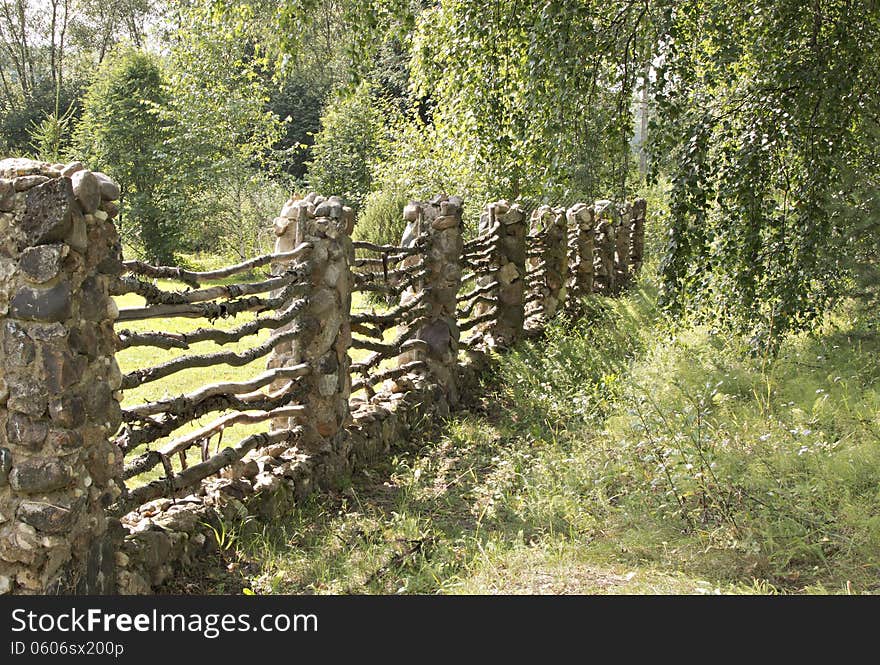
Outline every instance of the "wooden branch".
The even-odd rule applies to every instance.
[[[468,306],[456,311],[456,320],[463,320],[470,316],[477,304],[481,302],[494,306],[497,306],[498,302],[497,297],[493,297],[485,295],[479,295],[474,298]]]
[[[354,249],[366,250],[381,254],[393,254],[391,253],[410,255],[421,252],[421,248],[417,246],[405,247],[401,246],[383,245],[377,245],[373,243],[365,241],[352,241]]]
[[[124,453],[135,449],[140,445],[154,441],[169,435],[181,427],[209,413],[230,410],[240,411],[257,410],[267,411],[283,407],[302,400],[306,390],[301,383],[291,382],[274,392],[266,394],[251,394],[238,396],[227,394],[216,395],[188,405],[187,408],[173,413],[164,413],[162,418],[147,417],[140,427],[132,428],[127,422],[115,440],[116,444]]]
[[[191,344],[212,340],[215,344],[223,345],[240,341],[244,337],[255,334],[263,329],[276,329],[292,321],[306,306],[307,300],[302,298],[291,302],[288,308],[275,315],[261,317],[232,329],[202,328],[186,333],[168,333],[153,331],[138,333],[127,330],[118,331],[119,350],[136,346],[151,346],[167,349],[174,348],[189,349]]]
[[[419,326],[429,322],[426,317],[422,317],[412,322],[409,327],[402,331],[391,343],[384,345],[382,351],[376,351],[359,363],[353,363],[350,367],[350,372],[364,374],[371,368],[377,365],[389,357],[385,353],[386,349],[392,347],[398,349],[397,353],[404,351],[404,344],[414,342],[423,342],[420,340],[415,340],[409,339],[419,330]],[[362,343],[366,340],[360,340]]]
[[[128,422],[165,412],[179,412],[192,407],[207,398],[221,395],[230,396],[239,396],[267,385],[278,379],[296,379],[307,375],[312,370],[308,364],[303,363],[292,367],[280,367],[269,370],[247,381],[218,383],[205,386],[193,392],[176,397],[147,403],[123,409],[123,421]]]
[[[351,347],[355,349],[361,349],[373,351],[383,359],[391,358],[396,356],[400,353],[400,349],[399,345],[383,343],[352,337]]]
[[[370,327],[363,323],[351,323],[351,331],[354,333],[358,333],[375,339],[384,340],[384,330]]]
[[[483,323],[493,321],[497,315],[497,308],[494,308],[485,314],[463,322],[459,323],[459,330],[463,332]]]
[[[417,360],[405,364],[396,368],[390,368],[382,372],[371,375],[367,375],[362,379],[352,384],[351,392],[354,393],[361,389],[366,389],[367,386],[371,386],[387,379],[394,379],[403,376],[416,369],[426,368],[427,364],[423,361]]]
[[[155,480],[147,484],[129,491],[126,496],[113,507],[111,514],[115,516],[123,515],[143,504],[154,499],[169,495],[174,495],[177,491],[191,487],[212,475],[240,460],[251,450],[289,441],[292,445],[303,431],[299,428],[294,428],[254,434],[243,439],[233,447],[227,447],[204,462],[194,465],[170,478]]]
[[[124,269],[134,274],[138,274],[154,278],[164,278],[175,279],[196,288],[200,287],[200,281],[209,281],[223,278],[271,263],[272,261],[291,260],[302,256],[313,247],[310,243],[302,243],[289,252],[274,254],[263,255],[238,264],[215,270],[202,272],[189,271],[179,267],[154,266],[138,261],[129,261],[123,262]]]
[[[155,318],[184,317],[189,318],[205,318],[211,321],[236,315],[243,312],[255,311],[260,312],[279,308],[292,298],[297,291],[301,291],[309,285],[294,280],[277,296],[265,299],[256,296],[223,302],[191,303],[175,305],[155,305],[142,308],[126,308],[119,311],[118,321],[128,321]]]
[[[186,435],[173,440],[158,450],[148,451],[138,457],[125,467],[123,476],[125,480],[150,470],[160,463],[163,457],[168,458],[176,454],[182,453],[228,427],[237,424],[253,424],[276,418],[291,418],[300,416],[306,413],[306,407],[297,405],[283,407],[270,411],[250,411],[228,414]]]
[[[373,324],[390,323],[396,323],[402,315],[415,309],[422,304],[427,293],[423,291],[417,294],[412,300],[405,304],[399,305],[383,314],[369,313],[363,313],[350,316],[352,324],[369,323]]]
[[[240,353],[230,351],[205,354],[196,354],[179,357],[153,367],[140,369],[127,374],[123,377],[122,390],[133,388],[190,368],[209,367],[219,364],[224,364],[236,367],[242,366],[268,354],[279,344],[294,339],[302,333],[301,327],[297,326],[282,333],[275,335],[265,342]]]
[[[352,281],[355,286],[359,286],[369,283],[374,283],[378,280],[388,281],[390,280],[407,277],[411,278],[424,272],[423,267],[419,265],[415,265],[407,268],[400,268],[383,272],[379,271],[373,272],[352,272]]]
[[[466,294],[457,297],[457,302],[464,302],[478,296],[487,294],[492,292],[499,288],[500,285],[496,280],[484,286],[476,288]]]

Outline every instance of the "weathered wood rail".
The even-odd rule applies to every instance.
[[[338,197],[290,200],[275,220],[276,252],[218,270],[199,272],[124,260],[112,220],[118,191],[107,177],[81,168],[10,159],[0,164],[0,592],[148,593],[212,544],[204,524],[252,513],[276,513],[317,487],[325,487],[408,436],[425,417],[446,416],[473,384],[491,350],[508,348],[523,336],[537,334],[563,308],[576,313],[581,300],[593,293],[617,294],[640,268],[643,256],[645,202],[578,204],[565,209],[543,205],[527,211],[516,202],[500,201],[487,205],[474,238],[463,240],[461,198],[442,196],[405,206],[407,228],[399,246],[351,240],[355,215]],[[150,363],[121,372],[115,354],[136,348],[153,350]],[[200,367],[210,379],[181,392],[172,382],[183,373]],[[170,332],[166,322],[175,318],[206,320],[188,332]],[[153,384],[163,389],[144,402],[125,399],[126,393]],[[131,293],[143,299],[143,306],[118,308],[114,299]],[[222,369],[247,368],[233,379],[223,378]],[[238,440],[222,440],[236,426],[241,433]],[[220,349],[207,352],[197,345],[209,342]]]

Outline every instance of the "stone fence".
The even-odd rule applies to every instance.
[[[290,199],[273,223],[277,239],[274,253],[206,273],[124,260],[114,222],[120,190],[112,180],[79,164],[53,165],[25,160],[0,161],[0,593],[151,593],[182,568],[217,546],[211,528],[249,515],[276,516],[316,489],[337,487],[346,475],[386,454],[428,419],[446,417],[477,384],[493,350],[508,348],[524,336],[537,334],[562,309],[577,314],[579,302],[592,293],[619,293],[642,264],[645,200],[616,205],[606,200],[563,209],[543,206],[529,213],[514,202],[499,201],[486,206],[476,238],[463,240],[461,198],[443,196],[407,205],[402,214],[408,226],[400,245],[384,246],[351,240],[355,215],[338,197]],[[158,359],[158,364],[131,367],[130,357]],[[216,327],[220,319],[239,319],[232,328]],[[241,368],[234,379],[220,379],[228,368]],[[235,431],[241,436],[221,446],[223,435]]]

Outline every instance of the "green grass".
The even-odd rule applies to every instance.
[[[419,440],[389,460],[356,476],[344,493],[313,498],[295,512],[270,521],[228,525],[237,537],[220,559],[238,585],[262,593],[868,593],[880,591],[880,403],[877,317],[849,303],[842,305],[820,330],[786,339],[776,359],[753,357],[738,339],[701,327],[672,328],[658,316],[650,283],[617,300],[592,299],[587,319],[574,325],[560,321],[551,326],[545,341],[528,344],[500,359],[498,373],[486,378],[486,396],[438,427],[426,426]]]

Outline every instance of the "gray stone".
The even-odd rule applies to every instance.
[[[16,293],[11,302],[10,312],[11,316],[22,319],[51,322],[59,322],[71,317],[71,294],[70,287],[65,281],[53,287],[46,289],[37,289],[29,287],[23,287]]]
[[[10,388],[10,395],[8,401],[8,409],[18,411],[33,416],[42,416],[45,412],[47,401],[45,387],[38,381],[30,377],[23,377],[11,383]]]
[[[35,341],[40,342],[57,342],[67,334],[67,329],[61,324],[56,322],[43,325],[29,325],[27,332],[29,337]]]
[[[403,213],[403,217],[405,221],[409,222],[413,222],[417,221],[421,209],[420,205],[414,202],[409,202],[405,207]]]
[[[59,534],[68,531],[73,523],[75,515],[71,507],[47,502],[31,501],[26,500],[20,503],[16,514],[18,519],[40,531],[50,534]]]
[[[83,319],[94,321],[101,321],[106,317],[107,309],[107,298],[104,292],[102,281],[96,277],[92,276],[83,281],[81,288],[80,305],[80,313]]]
[[[101,189],[101,184],[93,173],[87,170],[79,170],[72,174],[71,179],[74,194],[80,205],[82,212],[89,214],[93,213],[97,210],[102,198]]]
[[[20,221],[20,228],[24,235],[26,247],[63,240],[70,230],[72,219],[72,206],[75,201],[71,182],[69,178],[58,178],[37,186],[28,192],[26,200],[26,209]]]
[[[52,393],[59,393],[69,388],[80,380],[88,364],[88,360],[85,356],[75,355],[66,350],[46,348],[42,354],[42,362],[46,388]]]
[[[15,191],[20,192],[29,190],[50,180],[48,176],[36,174],[34,175],[21,176],[13,179],[13,184]]]
[[[17,463],[9,476],[9,481],[12,488],[17,491],[30,494],[47,493],[62,489],[71,485],[74,479],[71,469],[55,458],[31,458]]]
[[[86,169],[82,162],[75,161],[66,165],[60,172],[62,176],[70,177],[77,172]]]
[[[112,403],[116,403],[112,395],[112,391],[108,383],[102,380],[90,381],[85,387],[84,396],[84,403],[87,414],[95,418],[101,418],[105,417],[109,410]]]
[[[96,267],[97,272],[103,274],[117,275],[121,273],[123,269],[122,260],[115,252],[101,260]]]
[[[118,184],[105,174],[100,172],[95,172],[93,174],[99,183],[101,196],[105,200],[118,200],[120,196],[120,190]]]
[[[39,420],[35,421],[25,414],[17,412],[11,412],[8,418],[6,427],[7,433],[7,438],[10,443],[23,446],[32,449],[37,449],[41,447],[46,438],[48,431],[48,424],[44,421]]]
[[[53,450],[80,448],[83,446],[83,437],[78,431],[49,429],[49,431],[44,443]]]
[[[76,353],[84,355],[91,359],[96,357],[98,350],[98,343],[94,324],[87,323],[81,328],[71,328],[69,335],[69,340],[70,348]]]
[[[74,215],[72,221],[70,231],[65,238],[66,243],[73,249],[81,253],[85,253],[88,247],[88,232],[85,220],[81,215]]]
[[[315,217],[325,217],[333,219],[341,219],[343,215],[342,204],[330,200],[324,202],[317,205],[314,212]]]
[[[7,212],[12,211],[15,198],[15,190],[11,181],[4,179],[0,179],[0,211]]]
[[[7,447],[0,447],[0,487],[1,487],[7,484],[12,466],[12,453]]]
[[[53,423],[63,428],[70,429],[76,428],[84,424],[86,416],[83,401],[80,397],[73,395],[60,395],[49,401],[49,413]]]
[[[39,174],[48,166],[46,163],[24,158],[8,158],[0,161],[0,176],[13,177],[28,175]]]
[[[36,283],[44,283],[57,276],[61,268],[61,262],[64,256],[64,244],[52,244],[27,248],[22,254],[19,266],[22,271],[29,280]]]
[[[10,366],[26,366],[34,360],[35,356],[35,347],[26,330],[21,324],[11,320],[5,320],[3,328],[3,347],[6,363]]]
[[[435,218],[432,222],[432,227],[437,230],[443,230],[451,228],[458,224],[458,217],[450,215],[448,216],[440,216]]]

